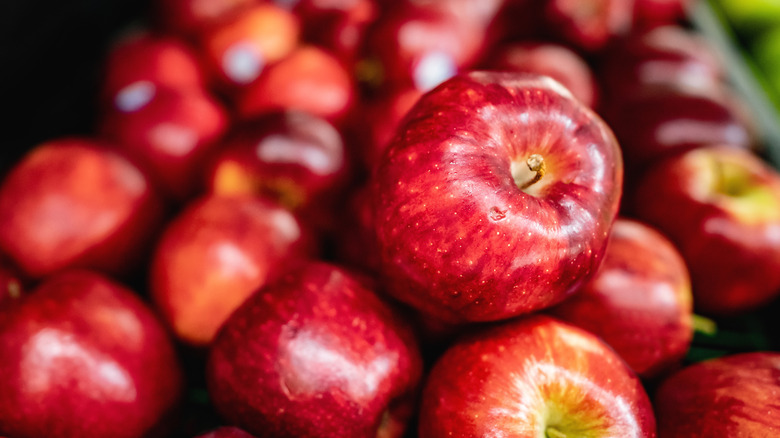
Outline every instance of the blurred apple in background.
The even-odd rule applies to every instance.
[[[545,31],[551,35],[588,52],[597,51],[604,48],[614,39],[631,31],[633,24],[633,9],[635,0],[547,0],[543,2],[545,26]]]
[[[183,388],[179,363],[167,333],[152,311],[131,291],[98,274],[87,271],[68,271],[48,278],[17,305],[0,310],[0,349],[4,352],[0,365],[0,432],[16,438],[37,437],[116,437],[141,438],[160,428],[175,408]]]
[[[228,113],[221,103],[205,91],[185,93],[152,85],[148,82],[138,82],[124,89],[117,96],[115,105],[106,111],[98,130],[146,170],[160,191],[172,200],[183,202],[204,191],[203,174],[209,153],[229,127]]]
[[[336,57],[324,50],[312,45],[304,45],[298,47],[277,63],[268,67],[258,78],[235,96],[235,103],[238,116],[244,120],[251,119],[268,113],[289,110],[301,111],[327,120],[338,125],[345,119],[356,98],[355,84],[350,74]]]
[[[260,290],[233,314],[219,333],[211,349],[207,371],[210,395],[217,410],[232,423],[260,436],[289,437],[377,437],[400,438],[415,408],[416,394],[422,371],[420,353],[408,324],[358,279],[342,269],[322,262],[303,265]]]
[[[219,23],[250,9],[257,2],[253,0],[161,0],[151,3],[150,17],[156,28],[158,28],[164,33],[182,36],[192,40],[196,40],[210,29],[219,25]]]
[[[580,287],[600,264],[609,230],[616,215],[622,182],[622,163],[617,142],[606,124],[557,82],[544,76],[489,72],[474,72],[454,77],[420,99],[408,115],[397,136],[384,155],[372,180],[376,231],[383,282],[390,294],[431,316],[452,321],[487,321],[512,317],[556,304]]]
[[[532,317],[506,322],[480,332],[472,333],[454,344],[436,363],[430,373],[424,388],[420,413],[419,438],[505,436],[530,437],[656,437],[653,408],[640,381],[617,354],[596,336],[584,330],[545,316]]]
[[[86,138],[68,138],[53,140],[35,147],[11,170],[0,186],[0,247],[27,276],[39,278],[69,267],[91,268],[116,275],[127,274],[137,267],[141,257],[150,245],[162,221],[162,203],[145,174],[118,152],[113,145]]]
[[[751,152],[727,147],[708,147],[690,151],[657,163],[642,179],[632,200],[637,217],[655,227],[669,237],[681,253],[691,274],[696,312],[717,315],[730,315],[741,314],[757,308],[777,297],[780,292],[780,174]]]
[[[613,226],[604,259],[595,276],[579,291],[550,311],[554,316],[596,334],[612,347],[640,377],[651,378],[671,369],[685,357],[693,337],[691,282],[684,261],[670,241],[660,233],[642,223],[626,219],[618,219]]]
[[[209,196],[194,201],[166,226],[155,250],[150,271],[150,287],[152,297],[165,320],[182,341],[198,346],[204,346],[210,343],[219,327],[244,300],[268,281],[281,275],[290,261],[313,254],[311,238],[292,213],[273,202],[252,196],[223,197]]]
[[[717,358],[691,365],[669,377],[659,388],[654,398],[657,415],[659,436],[671,438],[687,438],[695,436],[718,438],[743,437],[772,437],[780,435],[780,411],[777,407],[777,401],[780,397],[780,355],[776,352],[751,352]]]
[[[651,27],[677,23],[685,19],[690,8],[695,4],[697,0],[634,0],[634,17],[635,25],[639,27]]]

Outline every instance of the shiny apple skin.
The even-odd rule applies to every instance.
[[[687,353],[693,337],[691,283],[685,262],[671,242],[659,232],[640,222],[619,218],[613,226],[603,262],[593,278],[579,291],[551,310],[552,314],[560,319],[596,334],[614,349],[641,378],[652,378],[678,365]]]
[[[197,436],[196,438],[255,438],[254,436],[236,427],[229,426],[225,426],[203,434]]]
[[[654,401],[657,415],[659,436],[667,438],[680,438],[705,437],[709,438],[768,437],[780,436],[780,408],[776,402],[780,397],[780,353],[762,351],[731,355],[694,364],[679,371],[664,381],[655,394]]]
[[[638,218],[652,225],[669,237],[685,260],[691,274],[695,310],[704,314],[723,315],[740,314],[759,307],[776,297],[780,291],[780,174],[749,151],[723,147],[711,147],[691,151],[668,159],[651,168],[640,182],[632,201]],[[714,187],[720,183],[717,167],[726,165],[742,169],[748,185],[766,190],[764,197],[767,204],[755,204],[756,199],[739,201],[738,197],[718,192]],[[737,204],[747,208],[748,212],[738,214],[730,207]],[[758,211],[749,211],[754,207],[759,205]]]
[[[309,256],[313,252],[309,233],[292,213],[272,201],[252,196],[225,197],[210,195],[194,201],[166,226],[155,250],[150,270],[150,293],[163,318],[181,341],[198,346],[210,344],[219,328],[235,309],[258,288],[282,272],[284,267],[292,260]]]
[[[635,437],[655,437],[655,421],[652,406],[640,381],[619,356],[596,336],[579,328],[546,316],[538,315],[503,323],[481,332],[474,333],[457,342],[441,356],[430,372],[424,387],[420,412],[419,438],[510,436],[520,438],[534,438],[542,436]],[[560,435],[547,433],[547,427],[557,427]]]
[[[146,170],[163,193],[170,199],[183,202],[202,192],[204,188],[202,183],[206,160],[217,142],[229,128],[229,119],[227,111],[220,102],[205,92],[188,93],[144,84],[141,89],[125,92],[149,93],[148,101],[136,108],[133,102],[128,106],[118,103],[106,111],[99,130],[114,142]]]
[[[176,405],[183,387],[179,363],[167,333],[152,311],[133,292],[97,273],[79,270],[65,272],[49,277],[16,306],[6,309],[0,316],[0,348],[4,352],[0,365],[0,433],[18,438],[35,437],[63,438],[68,437],[142,437],[160,424]]]
[[[298,111],[284,111],[257,118],[234,128],[229,136],[219,143],[217,152],[210,158],[210,169],[205,177],[209,192],[220,195],[260,195],[273,199],[298,214],[303,221],[317,229],[333,229],[339,215],[334,206],[347,182],[349,175],[348,157],[343,138],[338,130],[326,120]]]
[[[243,120],[251,119],[268,113],[286,110],[302,111],[323,118],[339,126],[348,113],[356,98],[355,85],[350,74],[337,58],[326,51],[311,45],[301,45],[294,50],[284,59],[266,69],[257,80],[236,95],[235,101],[237,114]]]
[[[423,97],[411,111],[382,160],[373,180],[374,215],[384,284],[392,295],[432,316],[454,321],[482,321],[503,319],[554,305],[579,288],[599,266],[621,194],[622,162],[618,145],[607,125],[559,84],[546,77],[506,73],[474,72],[454,78]],[[548,173],[526,193],[517,186],[510,171],[513,161],[521,167],[532,153],[544,155]]]
[[[109,104],[113,104],[119,93],[126,87],[139,82],[146,82],[157,87],[169,88],[185,92],[199,92],[206,86],[205,74],[198,53],[184,41],[172,36],[162,36],[144,32],[138,32],[126,36],[110,48],[103,66],[101,91],[103,100]]]
[[[586,61],[576,52],[566,46],[554,43],[529,41],[527,42],[518,42],[502,45],[493,52],[483,66],[487,69],[501,71],[531,73],[549,76],[562,84],[578,99],[586,106],[595,108],[598,93],[596,81]]]
[[[26,276],[39,278],[69,267],[89,268],[122,276],[133,270],[140,257],[150,243],[162,220],[162,202],[146,176],[111,145],[96,140],[84,138],[62,138],[40,144],[28,153],[8,174],[0,187],[0,250],[6,253]]]
[[[211,349],[207,371],[209,393],[218,412],[231,422],[254,434],[278,437],[400,437],[410,414],[423,367],[419,352],[409,327],[390,306],[383,302],[357,278],[340,268],[322,263],[312,263],[301,267],[259,291],[234,313],[221,330]],[[387,435],[378,435],[380,427]]]

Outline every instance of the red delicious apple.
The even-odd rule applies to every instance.
[[[222,21],[203,36],[201,43],[208,65],[220,84],[230,90],[243,87],[255,81],[267,67],[287,56],[299,43],[300,24],[295,16],[290,12],[272,4],[260,3],[241,13]]]
[[[599,336],[614,349],[638,375],[644,378],[654,377],[680,363],[687,352],[693,337],[691,282],[684,261],[670,241],[657,231],[637,221],[618,218],[613,226],[603,262],[594,277],[578,292],[551,310],[556,317],[585,329]]]
[[[184,201],[203,190],[202,180],[207,157],[216,142],[225,132],[228,126],[227,112],[217,100],[205,93],[182,93],[175,90],[155,87],[145,90],[138,90],[131,86],[119,94],[147,92],[149,100],[139,107],[123,105],[121,100],[105,114],[100,130],[145,169],[164,194],[178,201]]]
[[[143,89],[168,88],[184,92],[201,92],[205,85],[205,77],[196,52],[183,41],[168,35],[163,36],[151,34],[147,32],[137,32],[124,37],[110,48],[104,64],[102,79],[102,96],[104,101],[120,107],[138,106],[144,99]],[[121,93],[125,88],[131,86],[138,90],[135,94]]]
[[[207,370],[209,392],[215,407],[229,421],[254,434],[281,438],[290,437],[400,437],[411,414],[422,369],[422,362],[413,336],[406,322],[359,280],[340,268],[322,263],[311,263],[302,266],[262,289],[250,298],[233,314],[220,331],[211,349]]]
[[[364,74],[363,79],[373,84],[392,83],[410,84],[422,92],[428,91],[462,70],[474,64],[484,48],[484,30],[469,22],[462,22],[449,14],[438,10],[421,8],[409,3],[390,10],[381,16],[368,31],[366,38],[366,60],[364,65],[377,65],[377,71],[373,76]]]
[[[780,174],[749,151],[724,147],[709,147],[694,150],[664,160],[651,168],[640,182],[633,200],[636,216],[654,226],[670,238],[679,250],[689,268],[692,280],[695,310],[709,314],[738,314],[757,308],[778,296],[780,292]]]
[[[203,434],[197,436],[196,438],[255,438],[254,436],[236,427],[229,426],[225,426]]]
[[[65,138],[50,141],[37,146],[11,170],[0,187],[0,251],[6,252],[25,275],[39,278],[68,267],[92,268],[114,274],[123,274],[131,271],[150,241],[161,220],[162,205],[145,175],[110,145],[84,138]]]
[[[606,124],[557,82],[544,76],[489,72],[474,72],[453,78],[425,96],[412,109],[380,163],[373,182],[374,209],[382,272],[387,289],[397,298],[431,315],[444,319],[464,321],[498,320],[554,305],[580,287],[599,266],[621,195],[622,163],[617,142]]]
[[[586,51],[596,51],[605,47],[614,39],[629,32],[633,24],[633,4],[635,0],[544,0],[544,15],[548,33]]]
[[[420,413],[419,438],[457,437],[543,437],[552,438],[575,437],[655,437],[655,421],[652,406],[639,380],[616,353],[594,335],[586,331],[546,316],[533,316],[527,319],[515,320],[469,336],[456,343],[439,358],[429,375],[424,388]]]
[[[267,68],[259,78],[236,96],[237,114],[244,119],[250,119],[271,112],[286,110],[302,111],[338,124],[344,119],[355,99],[355,89],[351,75],[337,59],[327,52],[314,46],[300,46],[278,63]]]
[[[562,45],[553,43],[525,41],[525,42],[505,44],[496,49],[487,60],[483,67],[490,70],[530,73],[549,76],[564,85],[578,99],[585,105],[591,108],[595,107],[597,92],[597,84],[589,66],[581,56],[571,49]]]
[[[257,2],[253,0],[160,0],[153,3],[152,18],[165,34],[177,34],[190,37],[195,39],[217,26],[222,22],[250,9]]]
[[[59,438],[64,437],[142,437],[161,424],[176,405],[182,389],[182,376],[172,344],[164,328],[149,308],[131,291],[98,274],[87,271],[68,271],[48,278],[16,306],[0,310],[0,348],[3,352],[0,370],[0,433],[16,438],[37,437]]]
[[[291,260],[311,253],[309,237],[292,213],[278,205],[264,199],[251,196],[224,197],[208,196],[192,203],[167,226],[155,250],[150,271],[150,289],[152,297],[165,320],[181,340],[194,345],[206,345],[210,343],[219,327],[238,306],[259,287],[280,274]]]
[[[780,408],[777,402],[780,397],[780,355],[776,352],[749,352],[710,360],[691,365],[668,378],[659,388],[654,399],[657,416],[659,436],[669,438],[707,437],[713,438],[752,437],[771,437],[780,436]]]
[[[347,158],[343,140],[338,130],[325,120],[301,112],[290,111],[268,115],[249,122],[233,130],[230,136],[219,145],[219,150],[211,160],[210,170],[207,175],[207,185],[212,193],[220,195],[262,195],[276,200],[289,209],[297,213],[302,220],[318,229],[330,229],[334,227],[337,213],[334,206],[348,178]]]

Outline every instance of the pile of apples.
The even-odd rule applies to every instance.
[[[763,141],[749,107],[731,87],[719,53],[685,23],[692,0],[159,0],[143,26],[121,34],[105,59],[100,94],[100,120],[91,137],[55,138],[33,147],[0,178],[0,436],[8,438],[117,437],[581,437],[780,437],[780,352],[754,351],[693,363],[685,361],[696,321],[748,315],[774,302],[780,293],[780,175],[762,156]]]

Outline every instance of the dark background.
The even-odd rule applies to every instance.
[[[103,58],[110,43],[123,29],[142,21],[147,14],[149,0],[1,0],[0,4],[0,101],[3,107],[0,125],[0,175],[27,150],[43,140],[66,135],[86,135],[91,133],[96,113],[95,103]]]

